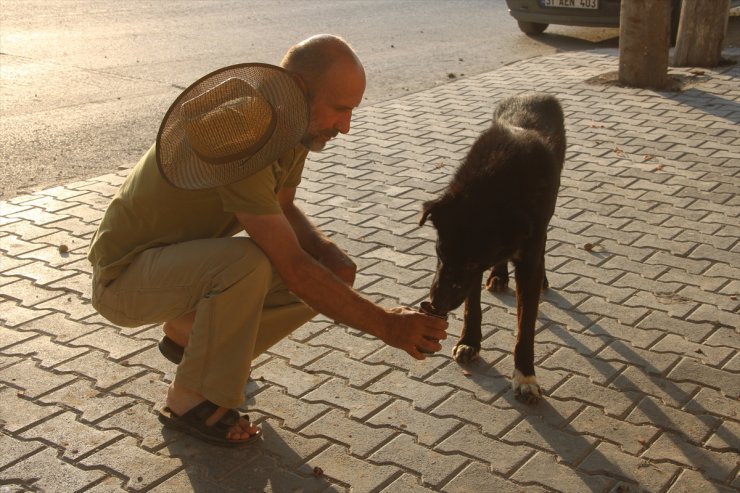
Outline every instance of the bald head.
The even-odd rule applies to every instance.
[[[289,49],[280,65],[288,71],[297,75],[306,83],[309,93],[314,92],[315,88],[323,82],[324,76],[338,66],[347,68],[364,73],[361,62],[353,50],[345,40],[338,36],[327,34],[318,34],[298,43]]]

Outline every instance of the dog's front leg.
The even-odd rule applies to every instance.
[[[533,253],[524,256],[515,263],[515,268],[517,303],[517,337],[514,352],[515,367],[512,384],[516,397],[528,404],[535,404],[541,398],[541,390],[537,382],[534,367],[534,336],[541,290],[543,284],[544,270],[543,257],[541,252]]]
[[[468,363],[477,357],[480,351],[482,338],[481,329],[481,284],[483,276],[483,272],[481,272],[476,281],[472,286],[465,300],[464,317],[464,324],[461,337],[456,345],[453,349],[453,358],[459,363]]]

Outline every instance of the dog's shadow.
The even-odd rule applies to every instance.
[[[543,398],[533,406],[517,400],[510,386],[504,387],[509,381],[508,371],[513,368],[513,359],[510,355],[499,357],[509,342],[513,345],[514,323],[488,319],[488,323],[504,328],[491,330],[484,336],[480,358],[459,367],[470,372],[469,380],[486,392],[500,390],[493,395],[483,395],[470,388],[477,398],[500,410],[516,409],[522,416],[521,426],[536,434],[555,453],[563,463],[589,474],[603,473],[603,465],[614,462],[602,449],[593,445],[603,438],[600,433],[581,429],[578,418],[582,410],[595,405],[606,416],[612,414],[606,404],[595,404],[585,396],[558,395],[558,391],[571,376],[579,376],[593,380],[594,376],[580,373],[575,369],[546,364],[550,355],[562,348],[570,348],[587,363],[594,359],[591,368],[611,383],[601,385],[630,400],[625,413],[635,416],[628,421],[636,425],[652,425],[661,422],[662,433],[645,440],[637,455],[647,454],[639,468],[651,464],[650,449],[656,440],[662,440],[662,446],[672,447],[685,458],[684,462],[703,473],[706,478],[718,480],[724,472],[731,473],[727,464],[720,463],[712,452],[703,449],[681,421],[676,423],[673,409],[688,408],[708,429],[720,427],[714,412],[693,398],[691,391],[666,377],[663,371],[635,350],[625,336],[599,321],[603,317],[583,312],[555,287],[543,291],[541,302],[549,304],[555,311],[546,310],[552,317],[540,310],[535,340],[540,339],[538,355],[535,360],[539,382],[543,390]],[[508,315],[516,316],[516,298],[511,286],[508,291],[491,293],[492,298],[482,295],[489,312],[494,308],[504,309]],[[640,482],[640,475],[629,471],[610,471],[609,476],[630,486]],[[583,337],[602,338],[604,348],[610,349],[614,354],[604,358],[584,343]],[[505,432],[497,437],[512,444],[521,441],[517,434]],[[594,475],[592,484],[584,485],[592,491],[603,491],[604,485]],[[641,373],[639,380],[623,371],[625,365],[637,367]],[[730,443],[737,439],[719,428],[718,436]],[[649,387],[660,389],[662,396],[650,391]],[[674,401],[675,405],[667,405],[662,399]],[[655,474],[666,474],[665,470],[656,469]],[[508,340],[501,345],[502,334]],[[618,378],[609,378],[617,372]]]

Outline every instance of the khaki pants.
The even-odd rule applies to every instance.
[[[234,409],[244,404],[244,388],[248,379],[252,360],[312,318],[316,313],[288,290],[264,253],[248,238],[228,238],[196,240],[147,250],[138,255],[120,276],[112,281],[99,281],[97,269],[93,269],[93,306],[106,318],[117,325],[129,327],[165,322],[195,311],[195,322],[183,359],[177,370],[176,379],[179,384],[199,393],[220,406]]]

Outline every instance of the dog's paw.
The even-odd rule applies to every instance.
[[[480,351],[480,347],[475,347],[463,344],[457,344],[453,349],[452,353],[455,361],[459,363],[464,364],[468,363],[475,359],[478,355]]]
[[[486,288],[488,291],[493,293],[498,292],[506,292],[508,289],[508,279],[501,278],[497,276],[490,276],[486,283]]]
[[[542,396],[542,392],[535,375],[528,376],[524,376],[519,370],[515,369],[512,381],[512,387],[515,393],[515,398],[529,405],[536,404]]]

